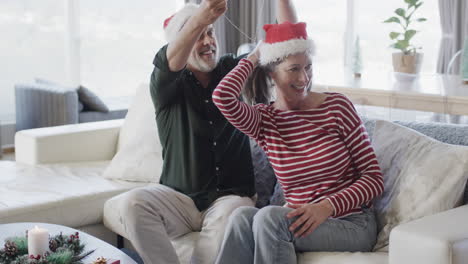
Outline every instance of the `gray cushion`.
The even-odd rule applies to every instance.
[[[256,207],[260,208],[265,206],[269,204],[270,197],[272,196],[274,188],[276,183],[276,179],[275,175],[266,155],[261,147],[257,145],[254,140],[250,140],[252,160],[253,165],[254,169],[255,181],[255,185],[257,196]]]
[[[106,105],[97,95],[87,88],[82,86],[80,86],[77,91],[79,100],[84,106],[84,111],[95,111],[102,112],[106,113],[109,112],[109,108]]]
[[[102,112],[94,111],[83,111],[79,113],[79,123],[93,122],[100,121],[118,119],[124,119],[128,111],[127,109],[122,109],[120,110],[112,110],[106,113]]]
[[[50,85],[50,86],[63,87],[65,90],[66,88],[59,84],[55,82],[45,79],[39,78],[35,78],[35,82],[39,84]],[[80,102],[78,102],[78,112],[82,112],[84,108],[84,105]]]
[[[69,124],[74,124],[78,122],[78,97],[76,89],[67,89],[63,87],[53,85],[36,83],[30,84],[15,84],[15,91],[16,119],[16,130],[19,131],[25,129],[62,125]]]
[[[276,183],[274,190],[274,192],[270,199],[270,204],[273,205],[283,206],[285,203],[284,195],[281,187],[279,183]]]

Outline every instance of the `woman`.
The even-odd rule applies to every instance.
[[[263,208],[243,207],[236,210],[231,216],[217,263],[296,263],[296,252],[307,251],[370,251],[375,243],[377,233],[375,219],[370,207],[372,199],[383,192],[382,174],[364,127],[352,104],[345,96],[335,93],[318,93],[310,91],[312,75],[312,61],[313,43],[307,36],[305,23],[285,23],[265,26],[266,38],[247,58],[242,60],[220,83],[213,93],[213,99],[216,105],[229,121],[240,130],[254,139],[265,150],[283,190],[287,204],[283,207],[269,206]],[[248,100],[259,104],[251,106],[238,100],[242,87],[255,68],[256,73],[251,82],[246,85]],[[265,99],[269,99],[269,92],[264,89],[270,82],[275,87],[276,99],[272,104],[266,104]]]

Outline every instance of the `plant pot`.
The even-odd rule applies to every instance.
[[[422,63],[423,58],[423,54],[421,53],[417,53],[406,55],[400,52],[396,53],[393,53],[392,56],[393,67],[395,72],[407,73],[410,74],[418,74],[420,71]]]

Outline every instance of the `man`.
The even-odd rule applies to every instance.
[[[238,63],[239,59],[229,55],[219,58],[217,41],[212,24],[226,11],[227,0],[204,0],[200,6],[189,4],[164,22],[166,37],[169,44],[160,49],[153,62],[155,66],[151,79],[150,86],[163,153],[164,162],[160,185],[132,190],[126,196],[126,218],[123,219],[129,238],[146,264],[157,263],[180,263],[169,239],[195,231],[200,231],[191,259],[191,263],[213,263],[215,259],[224,234],[224,228],[232,211],[241,206],[254,206],[251,197],[255,195],[253,170],[250,153],[249,139],[229,123],[221,114],[211,100],[211,95],[220,80]],[[278,7],[281,11],[278,20],[295,19],[295,14],[288,0],[279,0]]]

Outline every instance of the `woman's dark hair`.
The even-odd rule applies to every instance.
[[[275,68],[281,61],[277,61],[269,64],[265,66],[257,66],[251,75],[247,80],[245,85],[243,97],[246,102],[252,105],[258,104],[260,103],[264,104],[268,104],[272,98],[271,94],[272,90],[272,81],[269,75],[269,73],[273,72]]]
[[[256,67],[251,75],[247,80],[244,87],[243,91],[243,99],[248,103],[252,105],[259,104],[269,104],[272,99],[272,92],[274,84],[269,74],[275,70],[276,66],[285,60],[285,58],[281,58],[264,66],[260,65]],[[309,51],[304,52],[310,56],[311,56],[313,52]],[[311,86],[306,89],[310,90]]]

